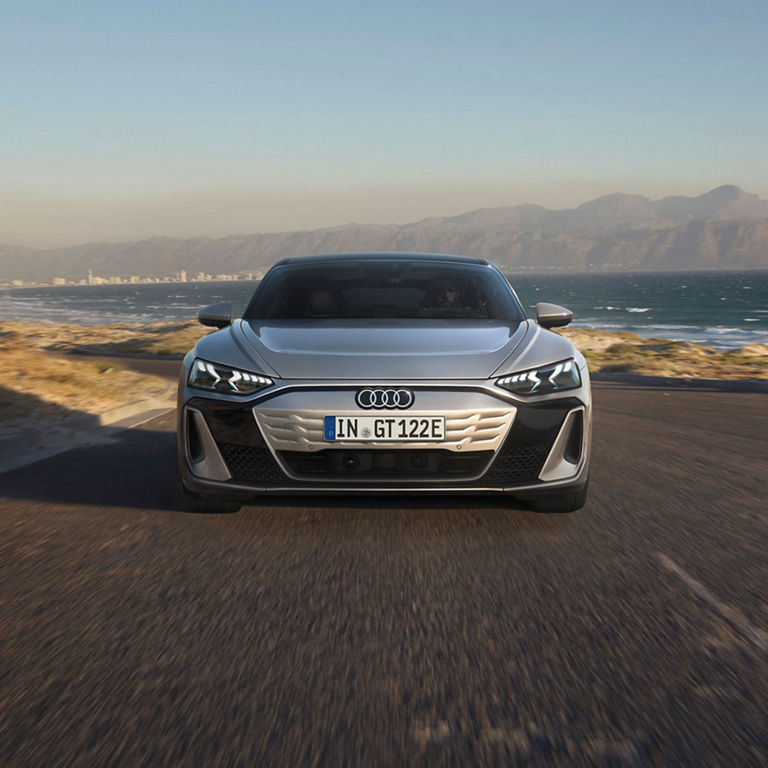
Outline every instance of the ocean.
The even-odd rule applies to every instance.
[[[750,344],[768,344],[768,270],[752,271],[660,273],[518,273],[509,277],[530,317],[537,301],[546,301],[563,305],[574,311],[574,327],[633,332],[644,337],[657,337],[701,343],[723,350]],[[242,312],[257,282],[231,282],[135,284],[123,285],[0,288],[0,319],[52,323],[76,323],[90,325],[121,322],[185,321],[193,318],[200,307],[224,300],[231,300],[236,314]]]

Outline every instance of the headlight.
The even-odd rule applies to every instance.
[[[496,381],[497,385],[517,394],[546,394],[576,388],[581,385],[581,378],[575,361],[571,359],[535,369],[500,378]]]
[[[260,375],[201,360],[195,359],[191,368],[188,381],[190,386],[207,390],[230,394],[251,394],[270,386],[274,383],[270,378]]]

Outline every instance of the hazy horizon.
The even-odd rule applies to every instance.
[[[57,236],[39,238],[35,233],[36,218],[32,216],[26,222],[22,210],[16,210],[15,222],[20,231],[27,231],[31,237],[1,240],[0,245],[42,249],[101,242],[141,241],[157,237],[184,238],[208,237],[213,238],[254,234],[304,231],[358,224],[362,226],[402,225],[432,217],[450,217],[482,208],[510,207],[523,204],[539,205],[552,210],[577,207],[602,195],[618,192],[641,195],[655,200],[672,195],[696,197],[722,184],[716,184],[705,189],[697,188],[687,193],[677,189],[661,194],[634,190],[598,189],[587,198],[577,198],[579,186],[568,195],[565,189],[548,204],[541,201],[550,195],[542,195],[537,199],[514,199],[514,191],[505,192],[491,187],[477,190],[444,188],[425,190],[377,190],[374,196],[368,189],[364,198],[352,191],[339,191],[336,196],[315,196],[309,191],[283,191],[278,194],[264,193],[219,195],[215,199],[217,206],[211,207],[211,200],[203,196],[149,201],[61,201],[59,210],[47,214],[58,220]],[[14,212],[13,202],[0,199],[6,215]],[[245,209],[257,204],[264,206],[257,214]],[[95,220],[108,213],[103,228]],[[335,219],[342,211],[350,217],[345,220]],[[120,217],[119,227],[115,225],[114,217]],[[72,235],[62,234],[68,228]],[[281,210],[287,203],[289,210]]]
[[[542,8],[494,0],[472,9],[454,0],[375,5],[347,0],[289,0],[281,4],[137,2],[122,7],[84,0],[69,4],[33,0],[8,9],[0,33],[0,60],[5,76],[0,101],[6,119],[1,130],[0,244],[45,247],[91,242],[292,231],[348,224],[398,224],[477,209],[531,203],[552,209],[573,207],[604,194],[624,192],[657,199],[670,195],[696,196],[725,183],[767,199],[768,52],[763,40],[768,4],[650,1],[634,7],[597,0],[580,7],[558,0]]]

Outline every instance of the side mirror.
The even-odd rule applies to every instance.
[[[573,312],[566,308],[555,304],[541,302],[536,304],[536,318],[539,325],[544,328],[551,328],[564,326],[569,324],[573,318]]]
[[[232,319],[232,306],[231,302],[226,301],[204,307],[197,312],[197,321],[203,325],[221,328],[231,325]]]

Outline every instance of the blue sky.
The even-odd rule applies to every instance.
[[[768,198],[768,2],[654,2],[431,2],[194,2],[32,2],[5,4],[0,36],[0,163],[0,243],[50,244],[159,235],[211,235],[337,225],[348,222],[391,223],[491,206],[533,202],[553,207],[572,206],[603,193],[697,194],[727,182]]]

